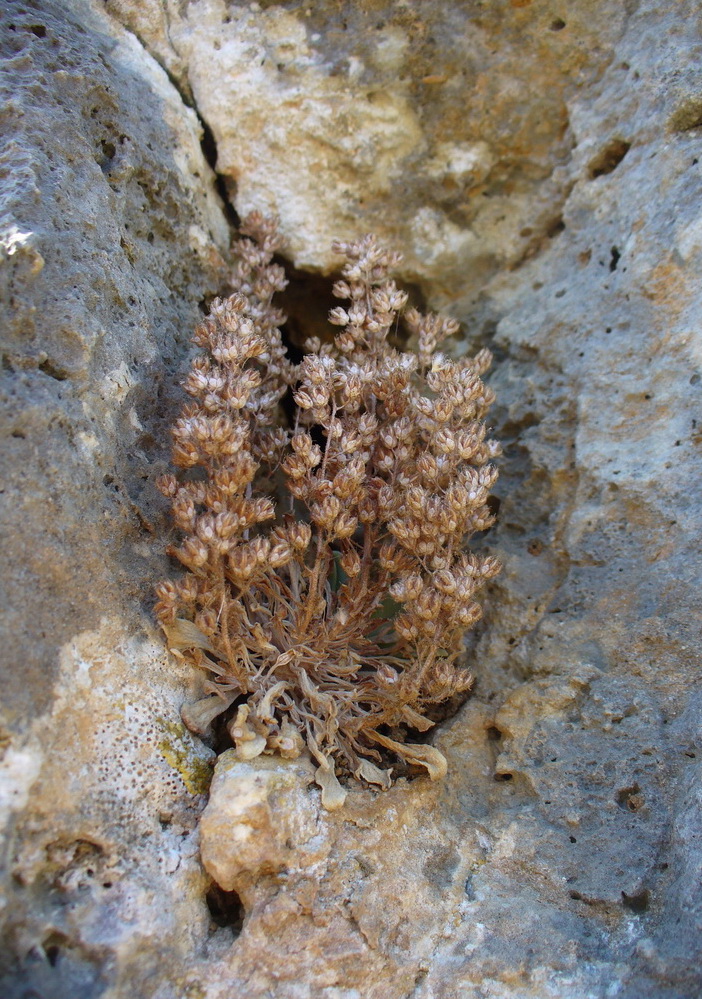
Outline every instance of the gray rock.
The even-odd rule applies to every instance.
[[[167,466],[167,425],[180,404],[174,384],[201,301],[221,288],[229,231],[200,143],[200,122],[131,35],[88,7],[47,3],[39,9],[13,4],[3,6],[0,50],[3,94],[1,315],[2,531],[4,541],[1,825],[3,841],[3,953],[0,969],[2,995],[83,996],[100,995],[111,982],[136,982],[133,994],[141,992],[142,977],[169,952],[178,924],[207,926],[194,829],[208,781],[210,751],[192,740],[178,719],[178,708],[197,681],[169,662],[145,608],[153,582],[167,570],[162,538],[167,525],[152,479]]]
[[[696,14],[603,0],[556,8],[547,3],[314,5],[108,1],[107,7],[45,3],[3,9],[2,345],[5,663],[0,798],[3,826],[3,994],[86,997],[279,996],[283,999],[519,999],[523,997],[689,999],[701,992],[700,743],[700,328],[702,79]],[[166,655],[147,610],[152,582],[170,571],[163,552],[167,520],[152,481],[166,467],[169,423],[181,402],[176,384],[201,302],[226,287],[227,216],[199,145],[200,127],[191,103],[212,131],[220,179],[237,209],[276,208],[287,236],[299,313],[315,316],[328,289],[329,239],[373,228],[406,252],[405,278],[466,322],[458,351],[488,344],[496,353],[494,432],[505,443],[498,524],[483,541],[505,561],[469,647],[477,688],[456,717],[441,724],[437,743],[450,762],[445,782],[403,781],[385,794],[354,788],[340,812],[325,813],[303,767],[266,758],[244,766],[222,756],[203,824],[203,860],[221,884],[212,886],[200,863],[198,831],[213,754],[181,727],[178,707],[197,694],[199,682]],[[239,850],[234,832],[260,830]]]

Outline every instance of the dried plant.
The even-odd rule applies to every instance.
[[[314,758],[326,808],[339,807],[345,795],[337,774],[389,788],[392,768],[380,768],[389,752],[437,778],[446,773],[446,759],[433,746],[405,741],[407,731],[428,731],[427,709],[470,687],[471,677],[460,663],[464,634],[482,615],[474,596],[482,583],[500,571],[496,558],[465,552],[465,539],[494,522],[486,503],[497,470],[488,462],[499,453],[498,443],[487,439],[483,421],[494,394],[480,379],[492,360],[486,349],[471,359],[451,360],[436,348],[459,327],[454,320],[405,309],[407,296],[388,275],[401,259],[380,247],[373,236],[333,247],[347,259],[333,293],[348,304],[332,310],[329,321],[339,328],[332,344],[310,339],[298,367],[288,360],[279,329],[285,318],[272,304],[273,294],[286,286],[285,274],[271,259],[279,244],[274,224],[255,213],[244,222],[232,297],[215,301],[193,340],[204,352],[194,360],[184,387],[192,399],[175,425],[173,461],[184,473],[162,477],[159,488],[171,499],[175,525],[186,537],[173,553],[188,570],[180,579],[159,584],[156,611],[172,649],[208,674],[208,697],[182,710],[187,725],[202,735],[217,715],[231,708],[228,730],[242,760],[273,751],[291,759],[307,748]],[[417,354],[399,352],[387,343],[401,313],[418,345]],[[291,389],[296,406],[293,426],[283,429],[280,402]]]

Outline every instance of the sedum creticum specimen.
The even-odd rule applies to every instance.
[[[338,808],[345,796],[338,774],[388,788],[393,770],[381,766],[389,754],[424,767],[433,779],[446,773],[446,761],[435,747],[406,741],[405,734],[431,728],[426,709],[468,689],[472,679],[460,662],[464,634],[482,615],[475,592],[500,570],[497,558],[466,552],[466,539],[493,523],[486,502],[497,473],[491,462],[500,446],[487,438],[484,418],[494,396],[480,379],[492,361],[488,351],[453,361],[436,348],[459,327],[455,320],[406,309],[407,297],[388,275],[401,258],[383,249],[372,235],[333,247],[346,261],[333,293],[346,303],[329,314],[338,331],[331,344],[308,339],[304,358],[298,366],[288,360],[279,329],[285,319],[271,300],[287,284],[282,269],[271,260],[279,244],[275,224],[255,213],[243,224],[232,296],[215,302],[193,338],[200,348],[184,386],[191,399],[173,429],[173,462],[183,472],[162,477],[159,488],[171,499],[175,525],[185,537],[172,552],[187,569],[181,578],[160,583],[156,611],[172,649],[207,673],[208,697],[184,709],[184,721],[201,733],[218,713],[231,710],[228,731],[242,760],[273,751],[290,758],[307,749],[315,760],[325,806]],[[418,346],[417,354],[397,351],[387,342],[401,315]],[[281,416],[281,400],[291,388],[296,408],[290,426]]]

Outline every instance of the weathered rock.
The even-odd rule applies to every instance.
[[[572,184],[568,160],[575,139],[569,126],[568,99],[578,88],[594,82],[613,58],[627,19],[621,4],[603,1],[570,6],[567,25],[545,0],[525,3],[499,0],[470,13],[462,4],[373,2],[362,4],[253,4],[208,0],[184,6],[174,1],[109,0],[108,7],[137,33],[192,97],[216,139],[218,171],[231,183],[234,204],[241,215],[255,208],[279,214],[290,257],[298,267],[332,271],[339,261],[330,251],[331,241],[372,230],[404,251],[406,278],[419,282],[432,301],[450,302],[467,291],[475,295],[496,271],[517,266],[559,230],[563,205]]]
[[[107,7],[143,39],[151,55],[114,19],[74,1],[4,11],[3,55],[8,76],[4,149],[3,369],[6,661],[1,798],[5,841],[3,994],[90,997],[270,996],[294,999],[510,999],[617,995],[626,999],[687,999],[702,991],[700,860],[699,535],[702,203],[699,152],[702,88],[695,20],[652,3],[588,2],[557,10],[544,2],[329,5],[109,2]],[[470,343],[494,349],[495,433],[505,441],[498,525],[484,541],[506,561],[470,647],[476,691],[456,718],[439,726],[437,743],[450,763],[445,782],[401,782],[386,793],[352,789],[343,810],[325,813],[303,767],[266,758],[244,766],[221,758],[203,826],[204,859],[226,894],[211,889],[198,860],[197,826],[211,754],[181,727],[177,710],[198,684],[162,651],[141,601],[164,572],[164,518],[152,481],[165,467],[168,423],[179,404],[173,385],[200,302],[224,287],[228,229],[198,144],[198,124],[190,100],[211,129],[236,208],[276,207],[296,265],[329,270],[328,239],[374,228],[406,251],[406,276],[466,322]],[[302,315],[306,300],[324,284],[298,284]],[[153,60],[167,67],[184,100]]]
[[[200,127],[164,74],[129,33],[81,4],[3,5],[0,50],[2,79],[1,344],[0,408],[2,479],[1,512],[5,562],[2,575],[3,655],[0,798],[3,851],[0,992],[5,996],[93,996],[119,980],[119,988],[140,995],[144,977],[206,930],[209,918],[202,901],[206,880],[197,859],[196,821],[209,781],[211,751],[193,739],[180,723],[178,709],[197,680],[170,661],[144,607],[153,581],[167,570],[157,530],[166,528],[152,477],[165,466],[168,424],[177,407],[176,374],[202,298],[219,290],[230,233],[200,146]]]
[[[423,778],[411,784],[401,781],[387,793],[351,788],[345,807],[337,812],[323,810],[319,789],[311,785],[315,766],[261,756],[251,763],[239,763],[231,753],[219,759],[211,797],[202,819],[202,856],[206,867],[227,889],[236,888],[245,904],[247,917],[236,947],[213,970],[207,994],[226,996],[232,982],[245,981],[254,994],[272,993],[286,996],[361,995],[371,998],[408,994],[427,969],[437,940],[452,938],[461,921],[466,879],[480,862],[488,841],[480,823],[460,831],[451,820],[452,809],[446,785]],[[492,781],[490,767],[483,758],[484,780]]]
[[[220,756],[210,790],[210,798],[200,820],[201,854],[204,867],[218,885],[227,891],[239,891],[263,875],[277,874],[284,869],[310,866],[317,857],[319,846],[324,846],[324,838],[307,788],[314,780],[315,768],[308,757],[287,761],[262,755],[248,762],[241,762],[232,749]],[[316,839],[316,850],[308,845]]]

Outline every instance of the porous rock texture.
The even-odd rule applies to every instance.
[[[371,999],[688,998],[702,992],[702,783],[700,779],[700,502],[702,262],[700,11],[652,2],[378,2],[264,3],[44,0],[2,5],[2,490],[5,572],[0,801],[3,843],[1,994],[11,997]],[[404,279],[431,304],[450,308],[468,331],[457,351],[488,345],[496,353],[494,433],[504,441],[498,524],[482,542],[506,562],[469,649],[476,690],[433,737],[450,762],[444,782],[401,781],[385,794],[353,789],[340,812],[324,813],[306,761],[219,759],[207,804],[213,753],[184,731],[177,712],[199,683],[166,653],[149,614],[150,586],[167,572],[164,507],[152,484],[167,465],[168,424],[181,403],[175,384],[201,304],[225,288],[231,211],[218,196],[227,192],[237,210],[277,210],[296,272],[297,306],[315,316],[335,263],[328,241],[372,228],[406,252]]]

